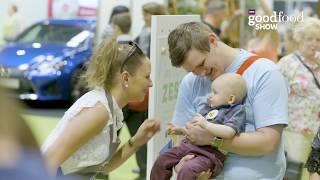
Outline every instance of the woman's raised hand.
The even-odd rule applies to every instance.
[[[160,131],[160,121],[153,119],[146,119],[141,125],[132,139],[134,146],[140,147],[141,146],[147,142],[159,131]]]

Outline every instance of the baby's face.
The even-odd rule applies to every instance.
[[[215,81],[214,81],[211,86],[211,92],[207,100],[209,106],[214,108],[222,105],[226,105],[230,104],[228,102],[230,96],[224,89],[224,83],[220,81],[221,82]]]

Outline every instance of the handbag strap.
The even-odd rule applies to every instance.
[[[113,99],[111,95],[108,90],[105,90],[106,97],[108,102],[108,105],[110,109],[112,116],[114,116],[114,110],[113,103]]]
[[[296,53],[294,53],[295,56],[303,65],[312,75],[314,79],[314,81],[319,90],[320,90],[320,84],[314,73],[310,67],[304,63],[304,62],[300,56],[301,55],[299,55]]]

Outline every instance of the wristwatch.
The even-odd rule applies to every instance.
[[[212,143],[210,144],[214,147],[218,148],[219,149],[223,144],[223,139],[219,137],[214,137]]]

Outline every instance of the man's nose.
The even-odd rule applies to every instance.
[[[196,69],[193,71],[191,71],[195,74],[201,76],[205,76],[207,71],[204,69]]]

